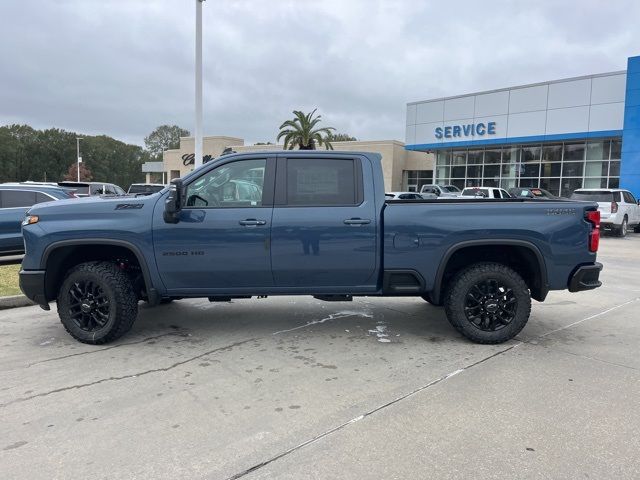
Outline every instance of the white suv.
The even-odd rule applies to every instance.
[[[633,227],[635,232],[640,232],[640,204],[629,190],[617,189],[576,189],[571,196],[571,199],[597,202],[601,217],[601,225],[603,229],[611,230],[617,235],[621,237],[626,236],[629,227]]]
[[[461,196],[463,198],[473,197],[474,198],[487,198],[491,199],[508,198],[513,198],[507,191],[501,188],[493,187],[468,187],[463,189]]]

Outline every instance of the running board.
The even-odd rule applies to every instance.
[[[332,302],[349,302],[353,300],[353,299],[352,295],[339,295],[335,294],[337,295],[314,295],[313,298],[323,301]]]

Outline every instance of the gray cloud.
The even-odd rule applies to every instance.
[[[204,5],[204,133],[243,136],[248,142],[274,140],[281,121],[289,117],[291,110],[318,108],[328,124],[363,139],[404,139],[405,102],[599,72],[626,69],[626,57],[640,54],[640,36],[636,24],[640,14],[640,3],[633,1],[537,1],[451,2],[348,0],[208,0]],[[0,5],[0,123],[24,122],[40,128],[56,126],[89,134],[103,133],[140,145],[144,136],[160,123],[176,123],[193,131],[194,0],[3,0]]]

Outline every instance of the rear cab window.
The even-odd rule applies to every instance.
[[[619,196],[616,200],[616,192],[606,191],[576,191],[571,195],[571,199],[576,200],[587,201],[591,201],[604,203],[616,201],[620,201]]]
[[[489,191],[487,188],[483,188],[472,187],[468,188],[465,188],[462,193],[463,196],[475,196],[488,198],[489,196]],[[496,198],[499,198],[499,194],[498,197]]]

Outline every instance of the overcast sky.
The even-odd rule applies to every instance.
[[[640,55],[640,1],[555,1],[299,0],[207,0],[203,6],[204,134],[240,136],[250,143],[275,140],[279,125],[295,109],[309,110],[317,107],[327,124],[363,140],[386,139],[404,140],[405,107],[407,102],[568,77],[626,69],[627,56]],[[138,145],[157,124],[174,123],[194,131],[194,40],[195,0],[0,0],[0,124],[26,123],[38,128],[57,127],[89,134],[106,134]]]

